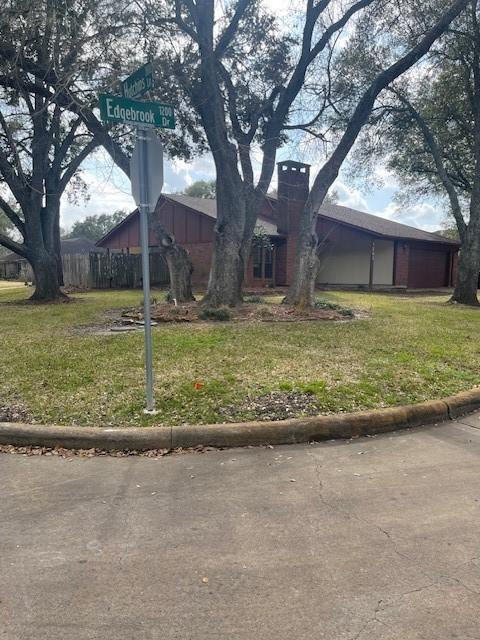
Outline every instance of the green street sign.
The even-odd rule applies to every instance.
[[[138,69],[125,80],[121,82],[122,95],[127,98],[134,99],[142,96],[153,88],[153,71],[151,61]]]
[[[102,121],[120,123],[139,126],[146,126],[160,128],[175,129],[175,124],[174,108],[172,105],[150,102],[141,102],[117,96],[106,94],[99,94],[99,101],[100,112]]]

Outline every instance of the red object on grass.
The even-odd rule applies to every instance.
[[[194,383],[194,386],[195,390],[199,390],[203,388],[204,384],[199,382],[195,382],[197,383]]]

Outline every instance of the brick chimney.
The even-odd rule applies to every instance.
[[[286,285],[291,283],[292,279],[301,214],[309,193],[310,165],[290,160],[277,163],[278,175],[278,198],[277,221],[278,231],[288,237],[284,246],[279,247],[279,251],[285,251],[286,255],[283,262],[286,266],[285,280]]]

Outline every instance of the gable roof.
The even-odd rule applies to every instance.
[[[167,200],[184,206],[196,212],[202,213],[208,217],[216,220],[217,216],[217,207],[215,199],[210,199],[197,197],[193,197],[181,194],[162,194],[162,197]],[[277,225],[274,223],[261,217],[259,217],[256,227],[257,230],[260,230],[267,235],[272,236],[281,236],[277,229]],[[100,239],[97,241],[96,246],[102,246],[102,243],[106,240],[134,216],[138,214],[138,209],[135,209]]]
[[[371,214],[335,204],[323,204],[319,210],[319,215],[323,217],[385,237],[431,242],[436,242],[447,244],[458,245],[458,242],[446,238],[437,233],[432,233]]]
[[[80,237],[76,238],[67,238],[61,240],[61,255],[74,254],[89,253],[90,251],[95,249],[95,242],[91,240],[84,237]]]
[[[211,199],[188,196],[180,194],[163,194],[166,199],[190,208],[214,219],[217,219],[217,204],[215,199]],[[261,230],[268,236],[280,236],[276,224],[260,216],[259,217],[256,227],[257,229],[261,226]]]
[[[432,233],[407,225],[361,211],[335,204],[323,204],[320,208],[318,213],[321,217],[383,237],[391,239],[400,239],[439,243],[457,246],[461,245],[457,241],[449,239],[437,233]],[[163,198],[186,207],[203,214],[213,219],[217,219],[217,207],[216,200],[189,196],[180,194],[162,194]],[[283,237],[278,231],[276,223],[259,216],[256,229],[261,228],[262,232],[269,236]],[[117,231],[120,227],[137,214],[138,210],[136,209],[97,242],[97,246],[101,246],[103,242]],[[267,198],[274,205],[278,201],[278,196],[268,193]]]

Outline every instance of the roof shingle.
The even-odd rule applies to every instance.
[[[374,215],[335,204],[323,204],[318,213],[323,217],[356,227],[385,237],[405,239],[459,245],[456,241],[450,240],[436,233],[432,233],[406,225]]]

